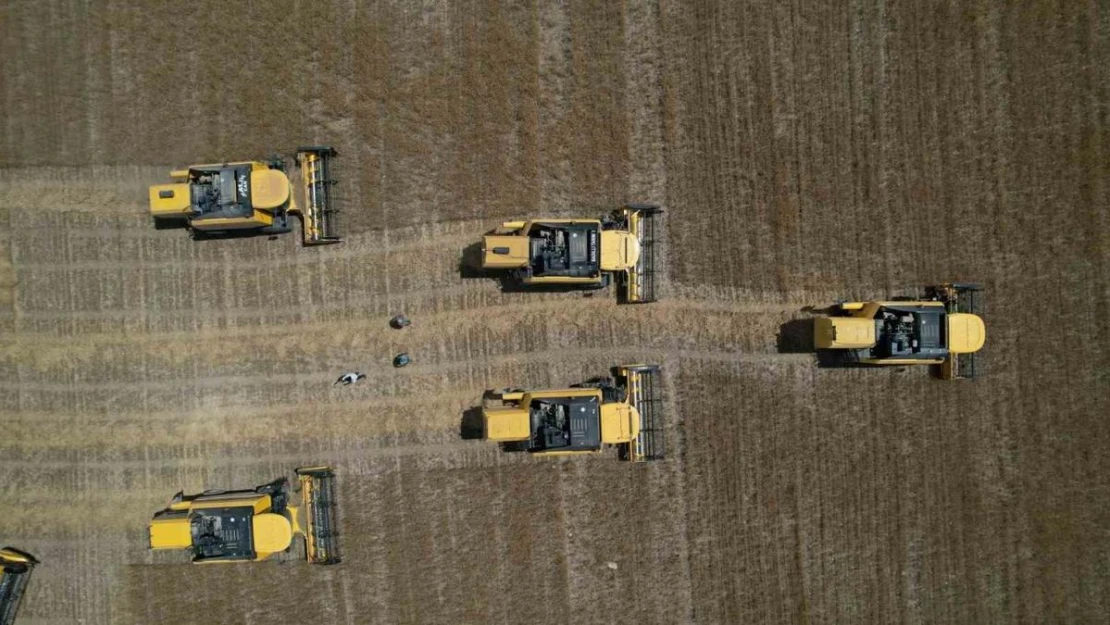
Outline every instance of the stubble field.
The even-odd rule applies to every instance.
[[[0,12],[0,540],[40,557],[20,623],[299,622],[381,623],[672,622],[1095,622],[1109,611],[1110,225],[1107,104],[1110,99],[1110,12],[1099,2],[1029,2],[1008,10],[992,2],[428,2],[151,3],[8,2]],[[146,188],[183,164],[253,157],[328,142],[340,151],[344,244],[305,250],[294,236],[194,242],[182,231],[154,229],[145,213]],[[619,307],[611,295],[501,293],[493,281],[460,276],[462,251],[501,219],[602,213],[626,201],[657,202],[666,208],[661,302]],[[461,419],[486,388],[569,384],[636,360],[663,363],[670,427],[666,462],[629,466],[613,455],[554,461],[524,457],[460,435]],[[254,565],[202,567],[146,550],[146,522],[177,490],[254,486],[313,462],[338,466],[343,564],[313,568],[293,558]],[[922,370],[819,369],[811,355],[781,348],[780,327],[838,299],[897,295],[950,279],[976,280],[987,287],[987,375],[971,383],[939,382]],[[332,388],[335,375],[353,367],[369,374],[357,387]],[[399,350],[412,354],[415,364],[395,371],[388,361]],[[385,325],[399,311],[414,319],[403,333]]]

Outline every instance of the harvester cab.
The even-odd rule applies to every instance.
[[[849,302],[837,305],[832,316],[816,319],[814,327],[815,348],[840,353],[845,364],[882,365],[910,365],[917,364],[938,365],[941,379],[968,379],[976,376],[975,355],[985,344],[985,326],[978,310],[982,300],[980,287],[972,284],[948,283],[929,287],[922,298],[902,298],[891,301]]]
[[[559,286],[586,289],[596,289],[608,286],[610,275],[616,274],[621,302],[642,303],[655,301],[655,269],[656,217],[663,212],[658,206],[630,204],[599,219],[540,219],[506,222],[483,238],[482,267],[487,270],[507,270],[515,281],[525,287]]]
[[[483,406],[484,438],[504,444],[503,448],[522,450],[539,455],[567,455],[598,452],[607,446],[619,447],[621,459],[637,462],[664,459],[665,450],[662,388],[659,365],[626,365],[613,368],[613,377],[597,379],[565,389],[493,392],[490,397],[493,405]]]
[[[156,513],[149,526],[150,548],[155,549],[189,549],[194,563],[241,561],[259,561],[290,548],[295,535],[303,535],[306,561],[317,564],[339,564],[338,539],[334,471],[327,466],[296,469],[301,505],[292,505],[288,480],[283,477],[253,489],[226,491],[216,490],[188,496],[178,493],[165,509]]]
[[[251,161],[198,165],[170,172],[172,183],[151,186],[149,190],[150,212],[158,225],[187,225],[198,236],[249,233],[275,235],[292,231],[291,215],[301,215],[304,245],[335,243],[341,240],[337,233],[336,210],[333,194],[332,162],[337,153],[332,147],[304,147],[298,149],[295,162],[299,171],[299,186],[291,182],[285,161],[277,157],[267,161]]]
[[[34,557],[27,553],[11,547],[0,548],[0,625],[13,625],[23,596],[30,579],[32,571],[38,562]]]

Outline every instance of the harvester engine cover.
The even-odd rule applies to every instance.
[[[527,271],[530,275],[541,277],[553,276],[572,277],[593,277],[599,275],[598,248],[600,230],[596,223],[568,224],[551,224],[537,223],[530,234],[531,261]]]
[[[599,448],[601,440],[599,422],[599,403],[597,397],[576,397],[567,399],[549,398],[533,400],[530,407],[530,416],[533,432],[532,451],[590,451]]]
[[[250,176],[250,165],[243,165],[218,169],[195,170],[190,185],[193,215],[192,219],[203,219],[250,217],[253,213],[249,180]]]
[[[945,324],[945,312],[943,308],[933,307],[882,307],[876,317],[878,342],[872,350],[872,358],[943,358],[947,353],[946,343],[944,338]]]
[[[190,525],[193,547],[194,560],[219,559],[231,560],[242,559],[251,560],[255,558],[255,553],[252,536],[252,524],[253,510],[249,507],[211,509],[195,512],[190,521]]]

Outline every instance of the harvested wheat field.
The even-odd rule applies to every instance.
[[[1110,613],[1110,132],[1110,9],[1099,1],[950,2],[458,1],[100,3],[7,1],[0,9],[0,539],[40,558],[18,623],[444,623],[1097,622]],[[324,142],[337,148],[345,243],[304,249],[297,235],[193,242],[183,230],[155,230],[147,213],[146,187],[184,164],[252,158]],[[463,277],[462,252],[502,219],[599,214],[629,200],[665,207],[661,299],[656,305],[618,306],[612,294],[502,293],[495,281]],[[610,453],[583,458],[535,459],[461,436],[462,417],[487,388],[568,384],[638,360],[664,364],[669,431],[666,461],[629,465]],[[149,552],[145,524],[178,491],[254,486],[314,462],[338,467],[343,564],[309,567],[296,554],[253,565],[194,567],[184,553]],[[924,368],[828,369],[779,332],[838,299],[895,296],[949,279],[978,281],[987,288],[985,375],[971,382],[936,380]],[[358,386],[332,387],[335,376],[354,367],[369,374]],[[388,317],[404,311],[414,323],[402,332],[387,328]],[[415,364],[394,370],[389,359],[402,350]]]

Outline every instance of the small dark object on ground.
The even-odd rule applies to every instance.
[[[402,329],[410,325],[411,321],[404,315],[397,315],[391,319],[389,323],[392,328],[397,329]]]
[[[394,357],[393,362],[393,366],[397,368],[403,367],[411,363],[411,359],[407,353],[401,353]]]

